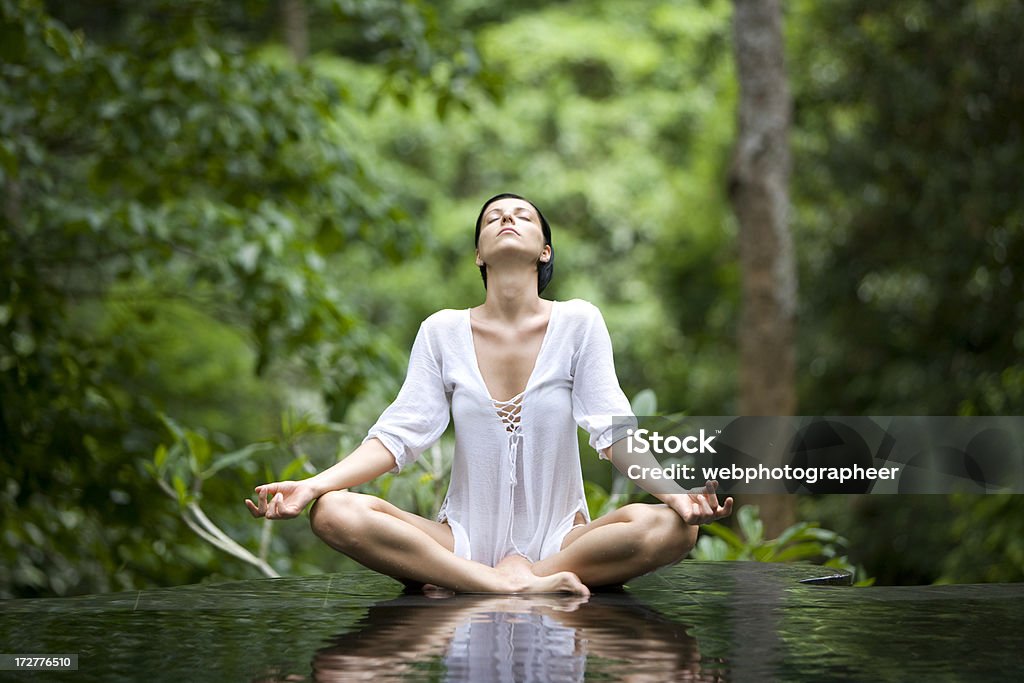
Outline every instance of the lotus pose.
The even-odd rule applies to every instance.
[[[367,567],[400,580],[408,586],[436,586],[459,592],[568,592],[587,595],[590,588],[621,583],[682,559],[696,543],[698,525],[730,515],[733,501],[718,502],[713,481],[700,491],[651,491],[663,504],[630,504],[591,521],[586,507],[576,434],[578,425],[590,434],[589,444],[624,473],[631,464],[658,467],[653,456],[628,453],[625,436],[633,413],[615,375],[609,334],[599,310],[583,300],[553,301],[539,297],[552,276],[554,255],[549,224],[535,205],[516,195],[500,194],[485,202],[476,223],[476,262],[482,274],[486,295],[484,303],[472,309],[439,311],[423,321],[412,348],[406,380],[397,396],[352,454],[310,479],[260,485],[247,505],[254,516],[280,520],[297,516],[315,499],[310,515],[313,532],[335,549]],[[404,511],[380,498],[348,491],[385,473],[401,471],[433,444],[446,429],[450,418],[454,421],[455,447],[448,493],[435,521]]]

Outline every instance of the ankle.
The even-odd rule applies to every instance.
[[[531,583],[530,576],[517,572],[504,572],[500,570],[496,571],[497,577],[496,585],[498,593],[519,593],[526,592]]]

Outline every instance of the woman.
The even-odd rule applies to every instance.
[[[442,310],[423,321],[412,350],[407,378],[399,394],[354,453],[309,480],[266,484],[256,488],[258,504],[245,500],[253,516],[281,519],[297,516],[313,499],[312,530],[332,547],[368,567],[412,585],[434,585],[462,592],[568,592],[587,595],[590,587],[616,584],[683,559],[696,542],[697,526],[731,514],[732,498],[719,506],[713,481],[701,493],[654,493],[664,504],[630,504],[591,522],[584,498],[576,435],[577,424],[590,432],[590,444],[624,473],[628,464],[656,465],[652,457],[626,453],[623,417],[633,417],[615,376],[609,335],[598,309],[583,301],[554,302],[539,298],[552,275],[553,261],[550,228],[538,208],[518,195],[499,194],[485,202],[476,224],[476,259],[487,291],[484,304],[469,310]],[[449,410],[454,417],[456,441],[449,492],[435,522],[405,511],[379,498],[345,490],[409,465],[448,427]]]

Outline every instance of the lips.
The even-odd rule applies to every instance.
[[[506,232],[512,232],[516,234],[517,235],[519,235],[518,230],[517,232],[514,228],[508,227],[499,231],[498,235],[504,234]]]

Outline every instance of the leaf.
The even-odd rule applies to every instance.
[[[775,561],[782,562],[811,559],[819,557],[826,553],[823,544],[812,542],[807,542],[790,546],[782,551],[775,555]]]
[[[186,430],[186,442],[189,449],[190,461],[190,465],[194,474],[198,476],[202,467],[209,462],[212,454],[212,450],[209,441],[201,434],[191,430]]]
[[[809,537],[822,542],[839,545],[844,547],[848,545],[848,540],[831,530],[813,527],[806,530],[805,534]]]
[[[68,59],[72,59],[74,50],[74,42],[72,38],[65,29],[56,24],[50,23],[44,29],[44,35],[46,44],[58,54],[61,58]]]
[[[786,528],[778,537],[775,542],[781,547],[792,541],[801,540],[803,532],[810,527],[810,524],[806,522],[800,522]]]
[[[731,552],[730,547],[721,539],[708,536],[702,536],[699,540],[697,545],[692,553],[694,559],[705,561],[725,561],[733,559],[737,559],[735,553]]]
[[[763,539],[763,524],[759,518],[759,507],[752,505],[748,505],[741,508],[737,514],[737,518],[740,529],[748,545],[755,546],[761,543]]]
[[[300,454],[285,466],[281,473],[280,478],[283,480],[291,480],[295,478],[297,474],[301,473],[302,469],[308,461],[306,454]]]
[[[164,444],[160,444],[157,448],[154,456],[153,463],[157,472],[159,472],[163,470],[168,454],[168,450]]]
[[[175,438],[175,439],[180,441],[185,439],[185,434],[183,428],[174,420],[162,412],[157,414],[161,421],[168,430]]]
[[[715,522],[702,527],[703,531],[719,538],[729,546],[737,550],[741,550],[747,546],[744,540],[730,529],[722,524]]]
[[[223,469],[249,460],[257,453],[273,449],[275,444],[264,442],[257,442],[246,446],[238,450],[222,455],[215,459],[212,465],[208,468],[200,473],[201,479],[206,479]],[[282,474],[282,479],[289,478]]]
[[[584,481],[585,496],[590,514],[592,519],[596,519],[609,501],[609,496],[606,490],[598,484],[590,481]]]
[[[631,405],[633,414],[637,416],[654,416],[657,412],[657,398],[655,393],[652,389],[648,388],[640,391],[632,398]]]
[[[177,494],[179,504],[183,506],[187,504],[188,500],[187,486],[180,475],[174,475],[172,482],[174,489]]]
[[[449,104],[451,100],[450,96],[446,92],[438,97],[435,103],[435,112],[438,119],[443,120],[445,119]]]
[[[5,176],[12,178],[17,178],[19,166],[18,160],[13,142],[6,140],[0,140],[0,168]],[[0,179],[4,179],[1,175]]]

